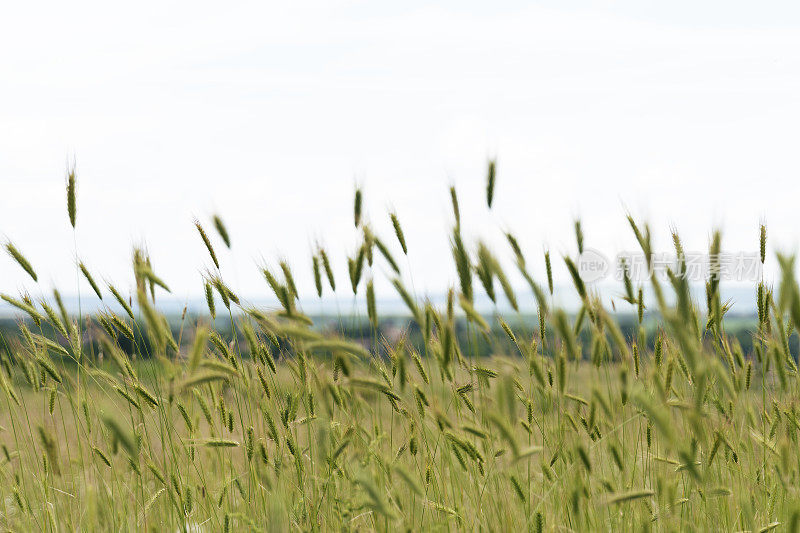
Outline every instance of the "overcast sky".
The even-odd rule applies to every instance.
[[[455,279],[448,246],[450,183],[459,189],[466,234],[489,240],[506,252],[501,229],[513,228],[541,279],[541,250],[548,245],[556,254],[573,253],[572,218],[583,218],[587,245],[610,254],[635,247],[624,217],[626,209],[652,223],[658,248],[668,250],[670,224],[681,232],[687,249],[705,250],[712,226],[723,227],[725,249],[755,251],[760,218],[767,219],[771,244],[790,251],[797,246],[800,157],[800,14],[790,2],[647,2],[633,1],[508,3],[242,2],[11,2],[3,7],[0,21],[0,236],[14,241],[39,271],[40,284],[34,284],[5,256],[0,257],[0,292],[39,294],[57,284],[64,293],[76,293],[75,250],[65,208],[64,180],[67,164],[76,159],[78,182],[77,253],[98,276],[131,287],[130,252],[134,244],[147,243],[156,269],[180,299],[201,294],[200,273],[210,263],[191,222],[219,212],[232,234],[233,254],[221,253],[224,277],[251,298],[267,294],[257,266],[285,256],[294,266],[300,286],[312,292],[309,251],[317,238],[329,247],[345,286],[345,254],[353,251],[352,195],[356,183],[363,185],[369,221],[395,246],[386,210],[397,209],[409,244],[409,260],[401,264],[418,292],[440,292]],[[499,161],[494,211],[485,209],[485,165],[495,155]],[[378,266],[374,277],[385,280],[385,268]]]

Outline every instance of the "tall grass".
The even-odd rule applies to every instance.
[[[203,287],[211,319],[182,317],[173,324],[157,309],[156,294],[170,289],[144,251],[133,251],[134,294],[127,295],[107,284],[123,315],[108,306],[92,318],[70,316],[56,291],[54,304],[22,296],[2,295],[20,314],[18,335],[2,339],[0,411],[0,526],[13,531],[138,530],[169,531],[302,530],[511,530],[552,531],[797,530],[800,523],[798,372],[788,341],[800,324],[800,296],[791,258],[779,256],[782,278],[775,292],[762,281],[757,287],[758,321],[752,349],[746,351],[726,330],[718,277],[708,279],[705,312],[690,294],[679,236],[673,235],[679,262],[667,281],[651,280],[652,302],[626,273],[621,293],[635,315],[638,331],[629,336],[578,274],[574,257],[564,258],[582,305],[573,317],[553,306],[553,264],[549,251],[544,254],[545,281],[535,281],[518,240],[506,233],[517,266],[537,301],[539,313],[529,324],[521,314],[484,316],[474,308],[478,289],[517,308],[517,295],[495,252],[485,244],[466,242],[455,187],[450,190],[455,222],[450,241],[458,282],[441,308],[409,292],[392,250],[413,254],[413,236],[407,240],[396,212],[389,213],[396,239],[380,238],[366,222],[361,188],[354,197],[354,224],[363,242],[348,258],[350,282],[345,292],[366,293],[366,315],[376,335],[382,324],[372,282],[378,261],[390,267],[392,282],[408,310],[407,334],[365,343],[319,329],[299,305],[300,291],[288,262],[262,273],[280,305],[276,310],[250,307],[227,284],[211,237],[197,220],[194,224],[215,268],[206,272]],[[328,253],[318,245],[311,259],[317,296],[337,289]],[[634,235],[650,260],[650,228],[629,218]],[[36,281],[34,268],[13,244],[5,244],[10,257]],[[76,228],[75,174],[69,171],[68,219]],[[488,163],[487,204],[492,208],[496,183],[495,162]],[[77,267],[100,299],[104,294],[83,261]],[[211,219],[227,250],[232,243],[221,217]],[[760,261],[766,261],[766,228],[760,227]],[[646,319],[656,324],[656,341],[647,343]],[[574,223],[578,248],[583,249],[584,235],[580,221]],[[479,358],[479,344],[488,343],[496,356]],[[720,235],[713,235],[710,252],[721,251]],[[412,342],[411,331],[419,331],[423,342]]]

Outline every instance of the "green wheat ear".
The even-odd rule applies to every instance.
[[[216,229],[225,244],[227,248],[231,249],[231,243],[229,235],[227,229],[219,215],[214,214],[213,218],[213,222]]]
[[[98,286],[85,264],[81,261],[79,263],[79,267],[86,280],[87,280],[93,290],[100,300],[104,299],[103,298],[102,294]]]
[[[335,278],[333,272],[329,258],[325,249],[320,246],[318,249],[319,255],[322,262],[322,265],[329,283],[331,290],[335,292],[336,288]]]
[[[491,209],[493,201],[495,187],[496,169],[496,161],[497,160],[493,159],[488,162],[487,181],[486,198],[487,196],[487,206]]]
[[[574,227],[577,245],[579,254],[582,254],[584,250],[584,237],[583,233],[582,226],[580,219],[576,219],[574,223]]]
[[[553,280],[552,268],[549,249],[548,251],[545,251],[544,256],[548,286],[549,292],[552,297],[554,291]]]
[[[137,458],[139,454],[139,444],[134,436],[124,429],[121,424],[117,419],[110,416],[103,416],[102,419],[106,427],[117,443],[119,443],[127,451],[131,458]]]
[[[366,294],[368,315],[370,322],[375,329],[379,328],[378,327],[378,319],[376,303],[373,282],[372,278],[367,282]]]
[[[525,264],[525,259],[520,246],[516,238],[512,233],[507,231],[505,232],[506,238],[517,260],[518,265],[524,268]]]
[[[314,254],[312,257],[312,266],[315,285],[316,290],[318,297],[322,298],[322,292],[323,290],[321,273],[320,268],[320,259],[318,254]]]
[[[38,281],[38,277],[35,271],[30,263],[18,249],[10,241],[6,243],[5,247],[8,253],[18,264],[34,281]]]
[[[465,299],[472,303],[473,298],[472,277],[472,268],[469,256],[457,227],[453,229],[453,235],[451,241],[452,254],[455,262],[460,285],[461,293]]]
[[[106,283],[109,290],[120,305],[133,320],[134,316],[133,311],[129,304],[119,292],[112,283]]]
[[[204,284],[204,291],[209,312],[212,319],[216,319],[216,312],[212,287],[210,283],[207,280]]]
[[[405,239],[404,234],[397,215],[394,211],[390,215],[396,237],[402,248],[404,255],[408,253]]]
[[[67,181],[67,205],[69,221],[74,230],[76,223],[76,173],[74,165],[68,170]]]
[[[354,198],[354,224],[357,229],[361,223],[362,213],[362,192],[360,188],[356,188]]]
[[[456,231],[460,231],[460,212],[458,199],[456,191],[455,186],[450,186],[450,194],[453,213],[454,214],[455,224]]]
[[[201,224],[196,218],[194,224],[204,243],[207,249],[216,268],[219,269],[220,266],[215,252],[212,244],[209,238]]]

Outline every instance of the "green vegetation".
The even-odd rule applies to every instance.
[[[518,310],[516,292],[494,251],[481,242],[469,246],[462,234],[455,188],[451,192],[455,223],[450,239],[458,283],[440,309],[408,291],[392,249],[413,254],[413,236],[403,234],[399,215],[390,213],[396,239],[380,237],[366,223],[361,190],[356,193],[353,214],[363,244],[348,259],[349,280],[336,280],[326,250],[317,246],[311,259],[317,296],[336,289],[366,295],[365,321],[349,328],[321,326],[298,307],[299,288],[287,263],[262,273],[281,307],[263,310],[246,306],[225,281],[212,234],[194,222],[212,264],[203,286],[211,318],[185,315],[169,322],[156,306],[156,294],[170,289],[144,251],[134,250],[132,267],[137,289],[129,298],[78,262],[76,268],[109,307],[92,317],[71,316],[56,291],[52,302],[5,294],[1,297],[21,314],[14,334],[2,334],[0,381],[0,527],[16,531],[115,530],[119,531],[360,530],[510,530],[549,531],[799,530],[800,524],[800,462],[798,458],[800,376],[790,345],[800,324],[800,296],[792,259],[778,256],[783,278],[775,291],[760,282],[756,318],[751,331],[738,327],[738,337],[728,332],[718,278],[709,278],[702,312],[690,294],[679,236],[673,235],[678,261],[667,282],[651,280],[652,301],[644,302],[644,291],[627,280],[622,290],[631,314],[622,317],[606,309],[577,274],[574,258],[564,258],[583,305],[573,317],[552,306],[554,255],[539,258],[547,280],[535,281],[517,239],[507,235],[516,266],[539,305],[536,315],[483,316],[473,306],[479,291]],[[371,267],[384,261],[409,315],[396,322],[391,336],[375,302]],[[73,171],[68,178],[68,218],[73,229],[79,228]],[[629,219],[633,232],[647,258],[651,252],[650,229]],[[36,273],[19,248],[7,242],[8,255],[36,281]],[[232,243],[221,217],[215,215],[210,223],[227,249]],[[487,204],[491,207],[497,180],[493,161],[487,175]],[[575,223],[578,248],[583,248],[583,227]],[[766,230],[761,228],[761,262],[765,257]],[[710,252],[720,250],[720,235],[713,235]]]

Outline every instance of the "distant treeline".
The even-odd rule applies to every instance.
[[[315,329],[358,342],[375,353],[386,354],[390,348],[400,342],[413,347],[423,356],[430,355],[426,349],[425,331],[413,321],[404,316],[384,317],[374,329],[366,317],[350,316],[313,316]],[[457,317],[454,330],[465,357],[486,357],[497,354],[510,355],[518,354],[518,349],[511,341],[499,323],[489,320],[493,331],[485,334],[468,325],[466,319]],[[22,319],[0,318],[0,352],[10,355],[13,351],[8,348],[18,340],[22,323],[32,331],[57,339],[67,347],[67,341],[45,323],[38,325],[28,318]],[[740,316],[730,321],[726,333],[739,344],[745,357],[752,357],[754,335],[757,329],[757,317]],[[621,331],[629,340],[643,335],[644,344],[652,349],[658,335],[656,318],[646,319],[640,330],[635,314],[618,316]],[[168,320],[173,336],[182,347],[182,353],[192,341],[196,325],[209,322],[208,316],[175,316]],[[136,319],[132,326],[135,342],[120,333],[116,335],[120,348],[130,354],[153,354],[144,322]],[[540,324],[536,315],[518,315],[515,319],[507,321],[511,330],[519,340],[540,342]],[[240,350],[245,357],[249,356],[247,344],[241,328],[237,326],[239,317],[232,322],[228,319],[216,319],[214,328],[227,343],[238,343]],[[100,322],[91,317],[83,320],[84,353],[94,356],[101,353],[99,338],[105,333]],[[590,359],[591,334],[584,326],[579,333],[584,347],[583,359]],[[545,326],[545,341],[541,347],[543,353],[552,355],[548,332],[553,330],[548,322]],[[292,357],[287,346],[270,346],[275,356]],[[790,339],[790,351],[794,359],[798,359],[798,337],[794,334]],[[435,335],[435,325],[431,324],[428,335]]]

